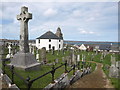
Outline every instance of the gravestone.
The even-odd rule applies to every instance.
[[[105,58],[107,54],[107,52],[105,50],[103,53],[103,58]]]
[[[55,51],[54,52],[55,48],[53,45],[52,50],[52,55],[54,55]]]
[[[10,44],[9,43],[8,50],[9,52],[8,53],[6,57],[6,58],[10,58],[13,57],[11,50],[11,48],[12,48]]]
[[[97,49],[95,55],[99,54],[98,53],[98,50]]]
[[[115,56],[114,58],[111,54],[111,65],[109,71],[109,77],[111,77],[118,78],[119,76],[118,68],[116,66]]]
[[[80,55],[77,55],[77,60],[79,63],[80,59]]]
[[[70,50],[69,58],[71,63],[72,66],[72,51]]]
[[[36,59],[39,63],[39,54],[37,49],[36,52]]]
[[[63,56],[62,58],[62,62],[64,63],[65,62],[65,58]]]
[[[71,65],[71,63],[70,56],[66,56],[67,64],[70,65]]]
[[[10,64],[8,65],[14,65],[14,67],[20,68],[24,70],[35,70],[39,69],[40,65],[40,63],[38,63],[33,54],[29,53],[28,37],[28,23],[29,19],[32,19],[32,14],[30,13],[28,13],[28,8],[24,6],[24,7],[21,8],[21,12],[20,15],[17,15],[17,20],[21,21],[20,22],[20,42],[19,40],[20,49],[18,53],[14,55],[13,59],[12,59]]]
[[[4,51],[4,47],[3,44],[0,48],[0,59],[4,58],[3,57]]]
[[[14,52],[12,48],[11,50],[11,58],[13,58],[13,52]]]
[[[35,47],[33,45],[32,50],[32,51],[33,56],[35,52],[33,51],[35,51]]]
[[[32,53],[32,45],[30,43],[29,48],[29,52]]]
[[[93,61],[94,57],[93,53],[91,56],[91,61]]]
[[[102,63],[104,56],[102,52],[100,59],[100,60]]]
[[[120,61],[117,61],[116,63],[116,67],[118,68],[119,79],[120,77]]]
[[[62,54],[64,55],[65,54],[65,50],[63,48],[62,50]]]
[[[75,64],[75,55],[73,50],[72,57],[72,64]]]
[[[41,58],[42,62],[44,62],[45,65],[47,63],[46,58],[46,48],[44,46],[41,50]]]

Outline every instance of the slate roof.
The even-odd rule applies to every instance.
[[[99,48],[101,50],[111,50],[111,45],[100,45]]]
[[[52,32],[50,31],[47,32],[36,39],[63,39],[61,38],[60,38]]]

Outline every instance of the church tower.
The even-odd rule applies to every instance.
[[[61,31],[60,27],[58,27],[56,33],[56,35],[62,39],[63,39],[63,35]]]

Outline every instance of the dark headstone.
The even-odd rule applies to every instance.
[[[44,46],[41,50],[41,55],[40,53],[41,57],[41,60],[46,64],[47,63],[46,58],[46,48]]]

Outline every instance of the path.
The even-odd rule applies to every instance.
[[[69,90],[72,88],[113,88],[113,87],[110,82],[107,78],[107,77],[103,71],[102,68],[102,64],[98,63],[97,64],[95,71],[87,75],[86,75],[80,79],[70,86],[69,87],[68,86]]]

